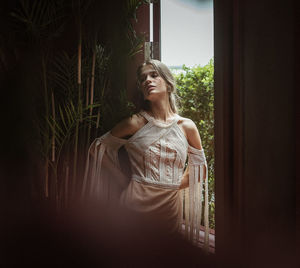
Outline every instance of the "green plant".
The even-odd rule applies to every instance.
[[[214,65],[212,59],[208,64],[202,67],[201,66],[189,67],[183,66],[183,72],[175,75],[177,86],[178,94],[180,98],[180,114],[184,117],[192,119],[195,123],[199,131],[207,160],[208,166],[209,199],[210,228],[214,228],[215,224],[214,215],[214,140]]]
[[[114,124],[132,113],[132,104],[128,101],[126,93],[126,71],[127,63],[135,55],[141,52],[144,37],[136,35],[132,24],[136,17],[137,8],[146,1],[140,0],[128,0],[120,2],[118,11],[122,11],[119,16],[113,18],[113,27],[109,28],[112,19],[109,15],[99,18],[99,14],[93,10],[109,7],[108,12],[116,13],[111,3],[92,0],[83,1],[79,0],[67,1],[57,0],[49,1],[27,0],[19,0],[11,15],[11,24],[16,32],[14,46],[10,50],[27,49],[33,46],[36,50],[36,61],[40,72],[36,76],[39,80],[38,96],[33,96],[37,101],[35,124],[39,134],[38,146],[43,157],[43,173],[40,179],[44,188],[39,189],[42,197],[48,200],[55,202],[58,208],[67,206],[80,189],[82,185],[83,172],[87,149],[93,139],[107,131]],[[72,25],[71,29],[75,35],[67,50],[55,48],[57,40],[62,40],[69,29],[65,29],[68,25]],[[114,79],[117,74],[119,79]]]

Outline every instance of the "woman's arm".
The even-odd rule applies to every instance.
[[[180,125],[179,125],[183,131],[185,135],[190,146],[191,146],[197,149],[202,150],[202,145],[200,135],[198,130],[195,124],[192,120],[188,119],[184,119]],[[187,167],[183,175],[179,189],[183,189],[189,187],[189,171],[188,167]],[[206,168],[204,168],[204,179],[206,176]]]
[[[180,186],[179,185],[179,189],[183,189],[189,187],[189,168],[188,165],[183,175]]]
[[[202,149],[202,145],[200,135],[196,125],[195,124],[192,120],[188,119],[184,119],[180,125],[188,141],[189,145],[195,148],[200,150]]]
[[[116,137],[120,138],[124,138],[130,136],[131,136],[137,131],[144,125],[146,124],[146,119],[143,117],[136,114],[132,115],[132,116],[125,119],[120,122],[111,130],[111,134]]]
[[[132,135],[141,127],[146,123],[144,118],[143,117],[136,114],[133,115],[133,116],[126,118],[121,121],[116,125],[112,129],[110,132],[112,136],[119,138],[125,138]],[[94,142],[91,146],[89,151],[91,156],[94,156],[94,154],[96,143]]]

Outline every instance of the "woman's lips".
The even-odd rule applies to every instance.
[[[147,92],[150,93],[155,87],[156,86],[151,86],[147,88]]]

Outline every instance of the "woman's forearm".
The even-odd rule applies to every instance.
[[[189,167],[187,167],[183,175],[180,186],[179,185],[179,189],[183,189],[189,187]]]
[[[183,175],[180,186],[179,185],[179,189],[183,189],[189,187],[189,167],[187,167]],[[206,166],[202,166],[204,167],[203,178],[204,181],[206,177],[206,171],[207,173]],[[200,182],[200,177],[199,180]]]

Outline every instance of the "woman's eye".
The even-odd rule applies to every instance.
[[[159,75],[155,72],[151,73],[147,75],[144,75],[140,77],[140,83],[142,83],[146,81],[148,76],[149,76],[153,78],[157,77]]]

